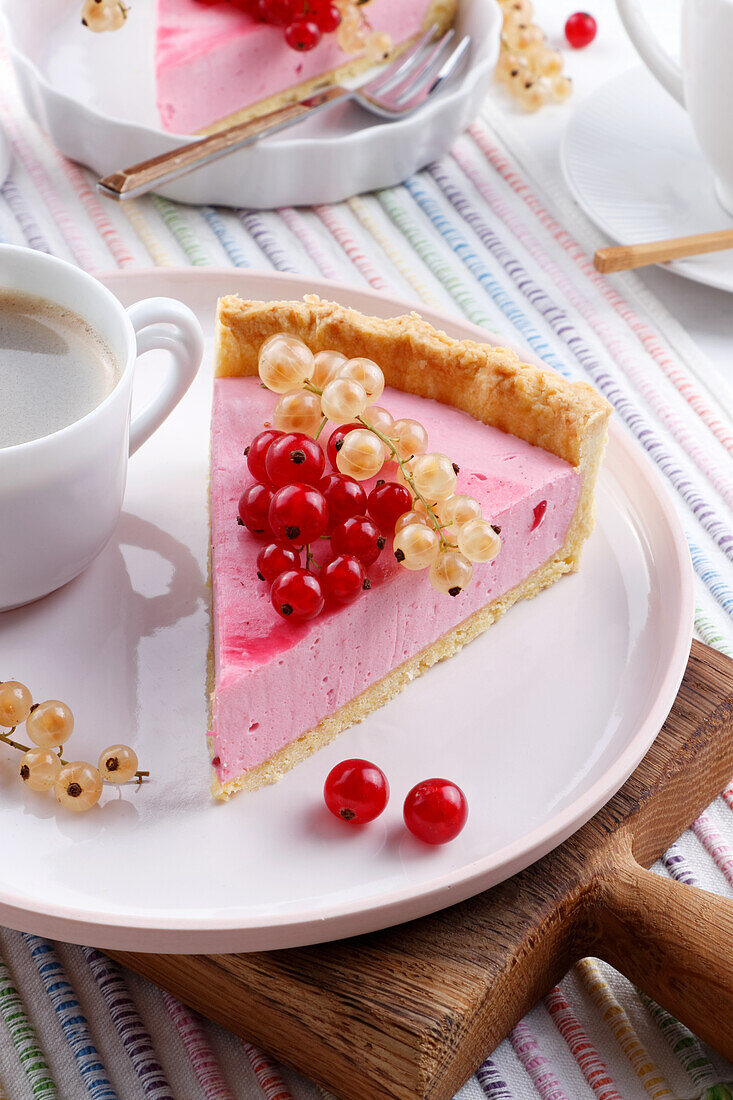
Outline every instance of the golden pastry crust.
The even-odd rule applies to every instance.
[[[350,357],[365,356],[379,362],[389,386],[451,405],[484,422],[554,454],[579,469],[582,479],[578,504],[561,550],[510,592],[476,612],[465,621],[262,764],[223,786],[214,775],[212,790],[217,798],[226,798],[237,789],[253,789],[279,779],[283,773],[388,700],[436,661],[449,657],[482,632],[519,599],[530,598],[564,574],[577,570],[583,545],[593,528],[595,485],[606,442],[611,407],[592,387],[580,382],[569,382],[553,371],[522,362],[512,349],[454,339],[423,321],[416,313],[386,320],[365,315],[314,296],[291,302],[249,302],[230,295],[219,300],[216,339],[216,376],[256,376],[259,348],[266,338],[280,331],[300,336],[314,352],[334,347]]]
[[[345,83],[374,67],[374,62],[363,56],[357,56],[337,68],[292,86],[225,117],[197,132],[206,135],[269,113],[303,99],[328,86]],[[435,25],[437,29],[436,36],[442,35],[454,21],[457,8],[457,0],[432,0],[425,14],[423,22],[423,32]],[[384,60],[391,61],[399,57],[417,40],[413,37],[398,44]]]

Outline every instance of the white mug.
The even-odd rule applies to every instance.
[[[41,438],[0,449],[0,612],[22,605],[54,591],[83,571],[106,545],[120,517],[129,456],[159,427],[187,390],[196,375],[203,353],[203,334],[196,316],[183,304],[163,297],[142,301],[125,310],[112,293],[91,276],[64,261],[24,248],[4,245],[0,247],[0,286],[39,296],[77,312],[105,340],[119,365],[119,379],[102,403],[79,420]],[[132,386],[137,356],[158,347],[171,352],[173,367],[155,398],[131,421]]]
[[[733,125],[731,121],[731,106],[733,102],[733,0],[685,0],[682,17],[682,67],[678,66],[657,42],[642,13],[641,0],[616,0],[620,17],[639,55],[653,74],[678,102],[687,109],[699,144],[714,173],[717,197],[728,212],[733,214]]]

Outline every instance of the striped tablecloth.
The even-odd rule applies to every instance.
[[[730,393],[674,321],[634,275],[604,278],[591,265],[597,234],[566,197],[540,176],[489,105],[448,157],[394,188],[336,205],[271,212],[180,207],[158,196],[117,207],[97,199],[90,174],[59,155],[23,113],[6,60],[0,58],[0,118],[14,146],[14,170],[0,190],[0,238],[64,257],[94,273],[118,267],[181,265],[252,267],[334,277],[462,313],[481,326],[524,342],[549,365],[568,376],[590,380],[613,403],[617,418],[658,464],[687,532],[697,583],[696,631],[704,641],[733,656],[733,560]],[[0,1097],[114,1100],[302,1100],[328,1095],[94,951],[0,929]],[[488,1097],[494,1100],[623,1100],[733,1096],[721,1082],[733,1081],[733,1068],[605,965],[585,959],[521,1022],[457,1095],[462,1099]],[[658,873],[733,896],[733,784],[663,856]]]

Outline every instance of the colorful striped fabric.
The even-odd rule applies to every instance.
[[[333,206],[265,212],[179,206],[158,196],[115,207],[97,198],[90,173],[64,160],[25,116],[7,61],[0,56],[0,117],[14,148],[14,170],[0,190],[0,239],[64,257],[90,271],[179,266],[254,268],[333,278],[391,293],[427,306],[458,312],[487,329],[524,343],[549,365],[569,376],[592,381],[614,405],[617,416],[657,465],[677,505],[688,539],[697,585],[696,629],[703,640],[733,655],[732,397],[672,318],[633,274],[606,279],[590,263],[598,235],[560,189],[522,152],[490,104],[448,157],[398,186]],[[105,1100],[330,1100],[331,1094],[296,1075],[91,949],[79,949],[0,929],[0,1099]],[[585,959],[512,1032],[457,1095],[463,1100],[664,1100],[730,1100],[733,1069],[676,1020],[599,961]],[[668,851],[655,870],[664,875],[733,896],[733,784]]]

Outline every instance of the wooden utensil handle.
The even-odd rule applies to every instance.
[[[612,872],[603,878],[596,912],[602,924],[599,939],[599,952],[605,960],[727,1058],[733,1058],[733,901],[665,878],[641,867],[633,856],[628,840],[621,848]]]
[[[632,245],[625,245],[603,248],[596,251],[594,257],[594,265],[599,272],[606,273],[618,272],[669,261],[675,259],[733,248],[733,230],[723,230],[708,233]]]
[[[291,126],[306,116],[331,105],[336,100],[348,97],[352,93],[340,86],[332,86],[301,101],[292,103],[260,117],[219,130],[201,139],[130,167],[117,171],[98,181],[97,188],[105,196],[119,201],[134,198],[217,160],[257,140]]]

